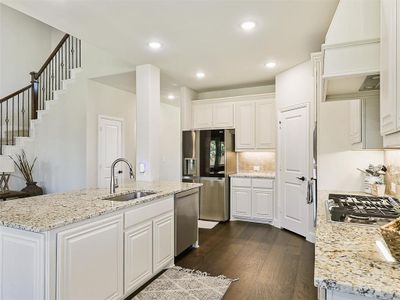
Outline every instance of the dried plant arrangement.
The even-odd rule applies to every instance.
[[[23,150],[22,149],[21,154],[16,154],[14,159],[11,155],[10,157],[14,162],[15,165],[19,170],[23,176],[27,184],[32,184],[36,182],[33,179],[32,171],[34,167],[37,160],[37,156],[32,163],[29,162],[25,151]]]

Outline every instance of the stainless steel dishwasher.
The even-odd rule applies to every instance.
[[[188,248],[192,246],[197,246],[198,238],[198,230],[199,208],[199,188],[194,189],[179,193],[175,194],[175,257],[181,253]]]

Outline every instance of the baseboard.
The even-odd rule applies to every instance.
[[[281,229],[282,228],[280,223],[280,219],[274,218],[272,225],[277,228]]]

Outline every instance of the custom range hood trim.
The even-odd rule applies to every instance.
[[[332,100],[347,100],[378,93],[375,91],[359,91],[366,77],[372,75],[379,75],[380,71],[380,27],[376,24],[380,24],[379,0],[341,0],[333,18],[327,34],[325,44],[321,46],[323,56],[322,77],[324,84],[324,90],[323,101]]]

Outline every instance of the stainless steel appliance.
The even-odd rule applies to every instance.
[[[334,194],[330,194],[326,206],[328,211],[328,215],[331,221],[339,222],[363,224],[374,225],[383,225],[400,216],[400,203],[396,198],[386,197],[363,196],[357,195]]]
[[[198,188],[175,194],[175,257],[181,253],[185,250],[193,245],[195,245],[198,240],[198,229],[199,207],[199,189]]]
[[[183,131],[183,147],[182,151],[183,155],[183,159],[182,180],[188,182],[199,182],[203,184],[200,194],[200,219],[204,220],[219,221],[227,221],[229,218],[229,175],[236,172],[236,154],[234,151],[234,130],[203,130],[201,131]]]
[[[182,136],[182,181],[187,182],[199,182],[199,171],[198,167],[199,161],[199,131],[183,131]]]

